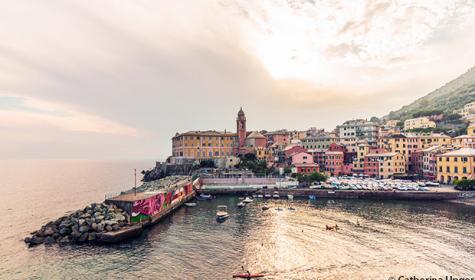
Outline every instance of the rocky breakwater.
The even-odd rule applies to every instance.
[[[92,243],[100,241],[101,234],[117,231],[128,225],[129,217],[127,213],[114,205],[102,203],[94,203],[87,206],[82,210],[78,210],[69,215],[64,216],[54,221],[49,222],[36,231],[31,233],[31,237],[27,237],[24,241],[30,246],[42,244],[50,244],[57,243],[61,244],[78,243]]]

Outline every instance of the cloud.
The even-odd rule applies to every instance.
[[[142,0],[130,2],[53,0],[46,2],[19,0],[10,3],[0,10],[0,89],[1,156],[29,155],[63,157],[155,157],[163,159],[170,154],[170,138],[177,132],[196,129],[234,129],[237,110],[243,105],[250,129],[294,128],[299,129],[316,126],[332,129],[347,118],[381,116],[433,90],[471,67],[475,58],[475,41],[472,35],[475,8],[471,2],[448,1],[283,1],[156,1]]]
[[[0,109],[0,127],[4,128],[35,127],[54,127],[59,128],[65,131],[90,133],[101,134],[113,134],[127,136],[138,136],[139,130],[101,117],[84,113],[73,108],[65,104],[47,101],[27,96],[20,96],[0,94],[0,102],[5,104],[5,101],[9,101],[11,105]]]

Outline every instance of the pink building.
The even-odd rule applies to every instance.
[[[306,154],[307,150],[306,149],[300,146],[296,145],[294,146],[287,146],[284,150],[284,154],[286,159],[290,159],[293,155],[298,153],[305,152]]]
[[[290,142],[290,136],[288,131],[274,131],[276,132],[272,132],[266,133],[266,135],[268,142],[274,145],[281,146],[279,147],[287,146]]]
[[[344,158],[344,152],[340,151],[329,151],[325,152],[325,172],[331,176],[338,176],[343,174]]]
[[[313,156],[310,154],[305,152],[301,152],[293,155],[292,156],[292,163],[293,165],[300,164],[314,164]]]
[[[256,131],[254,131],[248,135],[245,141],[246,147],[251,148],[265,148],[267,143],[267,140],[265,136],[264,136],[260,133]]]

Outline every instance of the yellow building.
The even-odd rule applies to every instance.
[[[364,171],[364,158],[370,151],[370,146],[367,141],[359,141],[357,145],[356,156],[353,162],[353,172],[356,173],[363,173]]]
[[[270,155],[270,150],[266,148],[260,147],[255,149],[256,158],[259,160],[267,160]]]
[[[474,179],[475,169],[475,149],[469,148],[462,148],[462,149],[451,151],[437,156],[437,181],[444,183],[452,183],[456,180],[465,179]]]
[[[401,175],[406,173],[406,167],[405,169],[406,162],[405,158],[402,154],[393,152],[387,152],[385,153],[370,153],[365,156],[365,174],[371,177],[374,177],[382,179],[392,178],[395,175]]]
[[[467,128],[467,135],[470,136],[475,136],[475,123],[470,123],[470,124]]]
[[[416,151],[434,146],[448,146],[452,145],[452,138],[446,135],[437,133],[423,134],[405,133],[407,134],[396,134],[378,138],[378,148],[386,149],[392,152],[401,153],[405,157],[406,161],[406,170],[411,172],[414,171],[413,164],[413,159],[412,154]]]
[[[428,117],[418,117],[420,118],[409,119],[404,122],[404,130],[408,130],[422,128],[422,129],[427,128],[434,128],[436,127],[436,123],[432,121],[430,121]]]
[[[230,156],[234,155],[237,147],[237,134],[235,133],[212,131],[190,131],[185,133],[177,134],[172,138],[172,156],[199,159],[206,159]]]

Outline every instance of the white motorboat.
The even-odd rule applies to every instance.
[[[292,194],[288,194],[287,196],[289,200],[293,200],[294,196]]]
[[[245,206],[245,203],[241,202],[240,202],[237,204],[237,208],[238,206],[240,208]]]
[[[276,191],[274,192],[272,197],[276,199],[280,198],[280,196],[278,192]]]
[[[241,202],[246,203],[250,203],[254,200],[250,197],[247,197]]]
[[[259,198],[263,198],[263,195],[262,194],[258,194],[257,197]]]
[[[218,222],[220,222],[225,220],[230,217],[227,211],[227,206],[225,205],[218,205],[217,207],[217,211],[216,218]]]
[[[190,207],[194,207],[198,204],[196,203],[188,202],[190,203],[185,203],[185,206]]]
[[[269,193],[265,193],[264,198],[270,198],[273,196]]]

